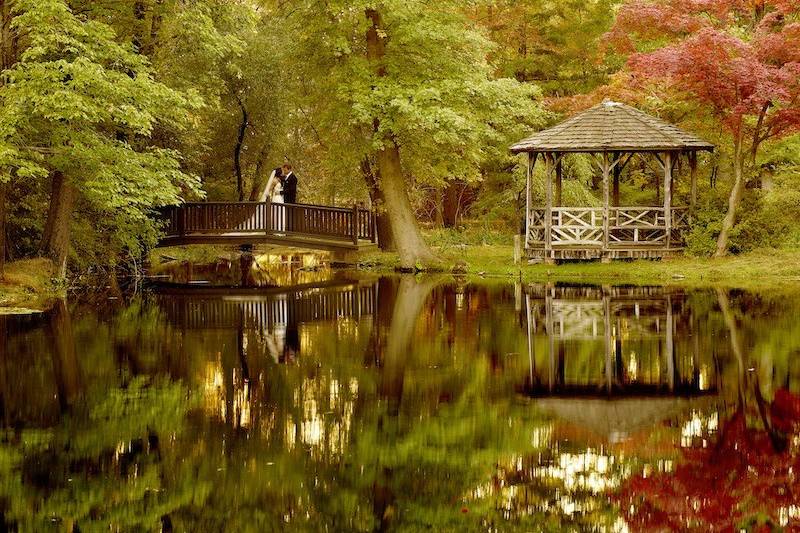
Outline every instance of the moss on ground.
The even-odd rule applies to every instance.
[[[49,308],[53,299],[63,295],[64,289],[55,282],[55,269],[53,264],[49,259],[37,258],[8,263],[5,267],[5,276],[0,282],[0,314],[16,313],[25,310],[43,310]]]

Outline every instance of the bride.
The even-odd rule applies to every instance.
[[[281,167],[277,167],[272,172],[270,176],[259,200],[261,202],[265,202],[269,199],[272,203],[284,203],[282,191],[283,177]]]
[[[281,167],[277,167],[272,172],[260,199],[261,202],[266,202],[269,200],[273,204],[284,204],[283,187],[283,176]],[[276,231],[281,231],[285,230],[285,220],[286,216],[285,209],[277,209],[270,207],[272,220],[272,229]]]

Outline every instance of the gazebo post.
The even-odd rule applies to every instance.
[[[620,206],[620,193],[619,189],[622,166],[621,162],[619,162],[614,166],[613,177],[613,192],[612,196],[613,200],[612,204],[615,208]],[[618,161],[621,161],[622,153],[617,154]]]
[[[526,200],[525,225],[524,248],[527,249],[529,245],[531,210],[531,185],[532,175],[538,154],[534,152],[528,152],[526,175]]]
[[[562,206],[562,163],[563,157],[558,159],[555,169],[556,182],[555,197],[554,206]]]
[[[697,195],[697,178],[696,174],[697,166],[697,152],[689,152],[688,156],[690,171],[691,194],[690,199],[690,206],[693,211],[696,205]]]
[[[669,250],[671,245],[671,230],[672,222],[671,218],[672,182],[672,152],[665,152],[663,164],[664,170],[664,210],[665,232],[665,241],[666,249]]]
[[[547,152],[544,157],[546,162],[545,179],[545,186],[546,198],[544,227],[545,231],[545,264],[552,264],[555,262],[552,256],[552,234],[551,236],[552,222],[553,192],[553,187],[552,178],[555,156],[553,152]]]
[[[607,263],[611,261],[611,257],[608,255],[609,233],[610,220],[609,219],[609,176],[610,172],[608,152],[603,152],[602,161],[603,196],[603,235],[602,256],[601,261]]]

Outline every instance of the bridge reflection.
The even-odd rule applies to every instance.
[[[155,297],[159,307],[163,310],[169,323],[181,329],[254,329],[262,332],[271,330],[278,325],[296,325],[301,323],[349,318],[357,320],[364,316],[371,316],[375,310],[377,294],[376,284],[344,281],[336,281],[289,287],[254,290],[218,289],[212,288],[160,289]]]

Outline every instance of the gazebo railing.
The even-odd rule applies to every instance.
[[[684,234],[689,224],[689,207],[674,207],[670,209],[671,217],[671,225],[668,232],[664,207],[609,207],[608,233],[606,237],[603,215],[603,208],[587,207],[553,207],[551,211],[550,230],[550,243],[555,248],[561,246],[584,246],[603,247],[605,242],[609,248],[618,247],[659,246],[682,247]],[[546,209],[533,207],[530,211],[529,232],[527,242],[528,247],[541,248],[546,242]]]

